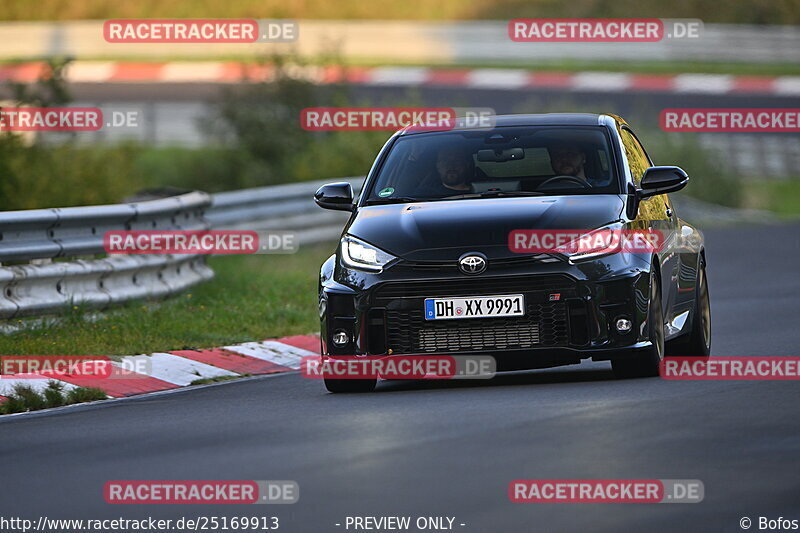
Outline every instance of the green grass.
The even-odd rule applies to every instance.
[[[586,61],[565,59],[561,60],[537,60],[532,57],[530,61],[469,61],[455,64],[447,62],[429,62],[425,63],[392,59],[370,58],[348,59],[347,66],[388,66],[392,65],[451,68],[517,68],[536,71],[577,72],[587,71],[612,72],[629,72],[645,74],[672,74],[697,73],[763,76],[796,75],[800,74],[800,65],[793,63],[730,63],[720,62],[624,61]],[[252,58],[238,57],[229,60],[247,62],[252,61]],[[180,62],[187,59],[174,58]],[[323,60],[318,63],[327,64]]]
[[[106,399],[106,394],[102,390],[95,388],[78,387],[65,392],[63,383],[51,380],[42,392],[38,392],[28,385],[16,385],[6,401],[0,403],[0,414],[7,414],[39,410],[43,409]]]
[[[219,376],[211,378],[204,378],[193,380],[189,385],[202,385],[209,384],[226,381],[238,379],[244,377],[248,377],[252,375],[250,373],[243,374],[234,376]]]
[[[106,0],[4,0],[1,20],[59,20],[125,18],[175,18],[192,17],[215,18],[304,18],[315,19],[473,20],[484,19],[505,20],[516,18],[555,17],[560,18],[637,17],[699,18],[707,22],[732,22],[758,24],[799,24],[800,14],[792,0],[729,0],[725,2],[710,0],[674,0],[667,2],[656,0],[573,0],[567,3],[548,0],[411,0],[376,3],[357,0],[309,0],[297,1],[275,0],[228,0],[224,2],[213,0],[138,0],[134,2],[113,2]]]
[[[800,216],[800,178],[782,180],[747,180],[743,182],[744,192],[743,206],[751,208],[770,210],[782,218],[795,218]]]
[[[11,137],[0,135],[0,210],[12,210],[117,203],[142,189],[167,186],[211,192],[267,185],[265,178],[248,155],[237,149],[208,147],[201,149],[177,147],[155,147],[132,143],[116,145],[83,145],[70,143],[54,146],[41,145],[23,146]]]
[[[507,62],[476,63],[460,64],[456,67],[487,68],[521,68],[537,71],[554,71],[577,72],[587,71],[612,72],[630,72],[644,74],[673,74],[696,73],[741,75],[762,76],[795,75],[800,74],[800,65],[793,63],[759,63],[687,62],[653,61],[646,62],[626,61],[594,61],[561,60],[555,61]]]
[[[683,74],[688,73],[711,74],[722,74],[742,76],[771,76],[800,75],[800,63],[737,63],[702,61],[688,61],[684,62],[668,61],[590,61],[566,59],[560,60],[537,60],[533,57],[528,61],[467,61],[458,63],[446,62],[422,62],[410,60],[362,57],[347,59],[346,67],[372,67],[395,66],[425,67],[461,69],[466,68],[516,68],[534,71],[577,72],[589,71],[594,72],[628,72],[640,74]],[[117,59],[131,62],[174,61],[187,62],[198,61],[208,61],[209,57],[186,57],[165,55],[156,57],[148,56],[125,55]],[[221,55],[212,57],[217,61],[228,61],[248,64],[257,62],[252,55]],[[306,62],[311,65],[327,65],[332,63],[326,58],[317,58],[309,57]],[[82,60],[109,61],[109,56],[97,57],[85,56]],[[5,61],[0,64],[12,64],[20,61]]]
[[[216,273],[216,278],[185,293],[155,305],[139,302],[103,314],[97,321],[87,322],[79,309],[67,315],[60,325],[39,329],[21,330],[15,333],[0,336],[0,353],[12,355],[36,354],[45,355],[122,355],[160,351],[211,347],[296,334],[316,333],[319,327],[316,288],[320,264],[333,252],[333,244],[302,248],[297,254],[283,255],[220,256],[211,258],[210,263]]]
[[[392,132],[333,132],[322,142],[312,142],[300,153],[287,156],[288,171],[279,175],[270,174],[259,162],[241,150],[209,147],[200,149],[180,147],[154,147],[136,144],[83,146],[70,144],[58,146],[5,146],[13,143],[0,139],[0,211],[117,203],[143,189],[169,186],[178,188],[203,190],[209,193],[284,183],[290,175],[297,181],[320,179],[320,167],[330,179],[366,174],[376,153]]]
[[[588,71],[613,72],[631,72],[645,74],[672,74],[697,73],[766,76],[789,75],[800,75],[800,65],[796,63],[734,63],[703,61],[615,61],[566,59],[556,60],[537,60],[533,55],[529,61],[469,61],[456,64],[448,62],[431,62],[423,63],[415,61],[389,60],[378,58],[348,59],[347,66],[365,66],[369,67],[393,65],[450,68],[518,68],[536,71],[553,71],[576,72]],[[234,61],[252,62],[252,57],[229,58]],[[309,63],[328,64],[328,61],[315,61],[311,59]],[[175,60],[185,61],[186,59],[175,58]]]

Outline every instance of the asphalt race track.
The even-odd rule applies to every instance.
[[[607,363],[587,363],[579,366],[504,375],[488,382],[386,382],[370,395],[329,395],[320,383],[292,374],[243,380],[167,394],[6,418],[0,421],[1,515],[28,518],[170,518],[206,516],[279,516],[283,532],[343,531],[346,515],[453,516],[457,532],[569,531],[740,531],[739,518],[763,516],[800,519],[800,435],[798,382],[615,380]],[[706,232],[713,315],[713,355],[762,355],[797,356],[800,337],[797,306],[800,299],[800,225],[719,229]],[[300,486],[300,501],[293,505],[242,506],[107,505],[103,499],[104,482],[131,479],[296,480]],[[705,501],[695,504],[512,504],[506,495],[509,481],[522,478],[700,479],[705,484]]]

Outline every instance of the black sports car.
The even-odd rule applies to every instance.
[[[699,231],[678,217],[668,195],[685,187],[689,177],[678,167],[655,166],[625,120],[613,115],[575,114],[497,115],[491,127],[430,131],[405,129],[392,136],[381,150],[356,200],[348,183],[327,184],[316,191],[315,200],[322,208],[352,211],[336,252],[322,265],[319,289],[322,357],[489,354],[495,358],[498,372],[580,363],[581,359],[609,360],[618,377],[654,376],[665,355],[707,357],[710,352],[710,310],[703,241]],[[637,231],[662,235],[662,240],[648,249],[623,247],[618,239],[585,239],[580,246],[568,246],[559,235],[595,236]],[[376,379],[325,379],[332,393],[374,390]]]

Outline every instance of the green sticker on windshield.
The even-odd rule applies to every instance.
[[[395,190],[395,189],[391,187],[389,187],[382,189],[378,194],[378,196],[383,197],[387,197],[393,194]]]

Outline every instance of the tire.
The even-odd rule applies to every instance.
[[[376,379],[331,379],[325,378],[324,380],[326,389],[332,393],[360,393],[371,392],[375,389],[377,381]]]
[[[653,377],[659,375],[659,366],[665,354],[663,312],[661,302],[661,288],[657,277],[654,273],[651,278],[650,289],[650,294],[647,319],[651,346],[643,351],[637,351],[633,356],[612,359],[612,368],[616,377],[622,379],[644,377]]]
[[[709,358],[711,351],[711,319],[710,300],[704,261],[702,259],[698,270],[697,287],[694,306],[691,312],[692,320],[690,333],[667,343],[667,357],[695,357],[700,359]]]

